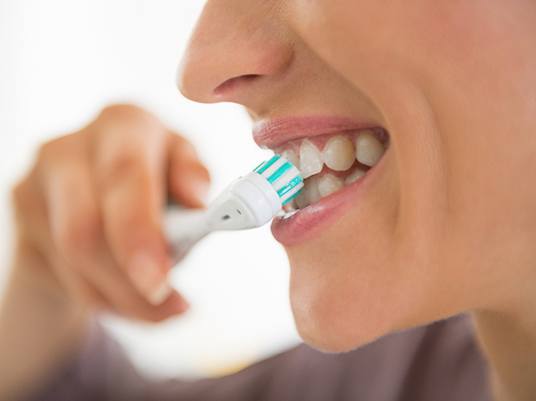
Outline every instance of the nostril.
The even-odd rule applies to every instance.
[[[262,76],[258,74],[246,74],[240,76],[229,79],[225,81],[214,89],[214,94],[218,96],[226,95],[244,85],[246,85],[257,79]]]

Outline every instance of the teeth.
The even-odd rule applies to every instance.
[[[308,140],[304,140],[301,144],[299,154],[300,166],[299,168],[302,174],[303,178],[307,178],[313,175],[318,173],[322,171],[323,166],[323,162],[321,158],[321,155],[317,148]]]
[[[357,181],[367,173],[365,171],[360,169],[357,169],[355,170],[345,178],[345,185],[349,185]]]
[[[299,209],[302,209],[308,206],[309,206],[309,202],[308,202],[306,193],[305,192],[305,187],[300,194],[296,199],[296,204]]]
[[[329,139],[324,148],[322,154],[322,158],[325,164],[331,169],[335,171],[344,171],[350,168],[355,161],[356,155],[352,141],[347,137],[339,135]]]
[[[298,156],[294,150],[289,149],[282,152],[281,156],[286,159],[294,165],[294,166],[299,167],[299,160]]]
[[[359,168],[355,168],[344,180],[332,174],[326,174],[320,177],[316,176],[307,179],[303,189],[299,196],[291,203],[285,207],[287,212],[291,212],[297,209],[303,209],[312,204],[317,202],[322,198],[327,196],[341,189],[346,185],[349,185],[357,181],[365,175],[367,172]]]
[[[286,204],[283,208],[284,211],[288,213],[295,211],[297,208],[296,201],[294,198],[292,201]]]
[[[299,209],[303,209],[313,203],[318,202],[321,198],[318,188],[318,177],[314,177],[306,180],[304,184],[305,184],[303,189],[300,195],[296,199],[296,204]]]
[[[359,180],[365,175],[366,171],[358,167],[351,169],[356,159],[362,164],[373,167],[383,156],[385,149],[382,143],[370,129],[360,133],[355,140],[355,147],[353,140],[344,135],[338,135],[329,139],[321,152],[311,141],[306,139],[301,142],[298,151],[290,148],[282,150],[281,156],[300,169],[305,184],[301,194],[284,208],[288,216],[297,209],[303,209],[325,197],[344,188],[345,185],[349,185]],[[322,172],[324,164],[333,171],[343,171],[350,170],[348,175],[343,179],[328,173],[321,176],[316,175]]]
[[[310,204],[318,202],[321,198],[322,197],[319,191],[319,178],[317,177],[313,177],[309,179],[308,178],[307,182],[304,187],[305,196],[308,204],[310,205]]]
[[[318,183],[318,191],[321,197],[325,197],[343,188],[344,184],[342,179],[331,174],[326,174],[319,178]]]
[[[373,166],[379,161],[383,154],[385,150],[382,143],[370,132],[363,132],[357,137],[356,142],[356,158],[359,162],[368,166]]]

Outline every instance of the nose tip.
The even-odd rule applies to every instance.
[[[237,102],[246,105],[249,95],[254,92],[258,82],[275,77],[288,65],[292,57],[292,47],[281,39],[282,35],[275,34],[268,19],[257,16],[250,16],[251,20],[243,21],[239,24],[228,21],[236,21],[238,17],[228,15],[231,11],[222,9],[216,10],[209,9],[219,2],[209,2],[199,21],[179,66],[177,74],[177,86],[184,96],[197,102],[210,103],[225,101]]]
[[[215,88],[217,88],[219,79],[212,75],[206,65],[202,60],[193,60],[191,54],[185,54],[182,59],[178,67],[177,74],[177,87],[183,96],[191,100],[203,103],[212,103],[216,101],[212,98],[212,94]]]
[[[288,49],[284,49],[279,46],[259,46],[255,48],[239,48],[235,45],[225,45],[221,42],[210,46],[197,47],[191,46],[181,62],[178,70],[177,79],[178,88],[185,97],[198,102],[209,103],[224,101],[232,101],[243,103],[248,92],[261,78],[274,77],[278,75],[288,63],[290,58]]]
[[[210,54],[195,56],[190,54],[185,56],[179,66],[177,74],[177,85],[182,95],[194,101],[204,103],[213,103],[225,100],[226,95],[232,91],[236,91],[238,87],[254,81],[263,75],[249,73],[231,72],[234,70],[233,65],[229,65],[225,66],[214,61],[207,61],[214,56]]]

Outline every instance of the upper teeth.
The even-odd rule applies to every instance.
[[[301,143],[300,150],[299,160],[300,162],[299,169],[304,179],[318,173],[322,170],[323,166],[323,162],[321,158],[321,154],[314,144],[312,144],[309,140],[305,140]]]
[[[337,171],[344,171],[350,168],[355,163],[356,156],[352,142],[350,139],[344,136],[335,136],[328,141],[323,149],[322,156],[324,163],[331,169]]]
[[[384,148],[382,143],[370,132],[362,132],[356,139],[356,156],[357,160],[363,164],[370,166],[374,166],[379,160],[382,156],[384,152]]]
[[[381,158],[385,150],[381,141],[370,131],[364,131],[359,134],[355,140],[355,147],[351,140],[346,136],[340,135],[330,138],[321,152],[310,140],[306,139],[301,143],[299,150],[299,155],[290,149],[284,151],[282,155],[292,163],[298,166],[304,179],[321,172],[324,164],[331,169],[335,171],[345,171],[352,167],[356,159],[361,163],[368,166],[374,166]]]
[[[281,155],[283,157],[287,160],[291,162],[294,166],[298,167],[300,166],[298,157],[294,151],[290,149],[283,151]]]

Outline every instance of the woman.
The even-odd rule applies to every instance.
[[[536,317],[534,313],[536,278],[536,188],[530,184],[536,163],[536,3],[528,1],[458,1],[208,0],[182,64],[179,85],[183,95],[200,102],[236,102],[245,106],[256,124],[255,139],[261,145],[282,151],[297,150],[310,177],[301,211],[288,220],[274,222],[272,231],[288,252],[291,268],[291,302],[298,330],[308,344],[330,353],[359,349],[344,355],[322,355],[302,347],[224,379],[195,383],[141,384],[124,365],[105,363],[111,356],[100,333],[85,336],[92,309],[103,308],[130,317],[158,321],[186,311],[186,301],[168,288],[165,279],[170,263],[158,221],[166,192],[187,206],[199,207],[209,177],[190,146],[147,113],[130,106],[111,106],[83,130],[44,145],[32,171],[15,190],[19,243],[12,278],[1,314],[2,399],[34,399],[269,400],[490,400],[536,400]],[[327,157],[323,151],[338,134],[352,142],[358,159],[349,170],[341,168],[348,141]],[[459,317],[415,329],[411,328],[468,312],[472,321]],[[352,173],[357,181],[343,187],[343,179]]]

